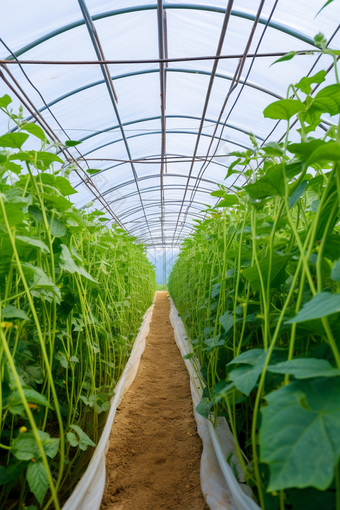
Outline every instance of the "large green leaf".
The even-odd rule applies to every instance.
[[[40,504],[42,505],[48,489],[49,485],[47,474],[43,462],[40,460],[33,462],[33,461],[29,463],[27,471],[27,479],[29,486],[30,490],[34,495]]]
[[[280,164],[276,164],[269,168],[266,174],[255,182],[256,183],[249,184],[244,187],[251,197],[255,199],[260,199],[265,198],[269,196],[284,195],[285,190],[285,186],[283,170],[282,163]]]
[[[29,124],[25,124],[21,129],[35,136],[44,142],[46,140],[46,136],[43,130],[37,124],[31,123],[27,123]]]
[[[47,221],[50,228],[51,234],[56,237],[63,237],[67,234],[67,230],[65,225],[55,217],[52,218],[52,213],[46,212]],[[39,223],[44,225],[43,215],[40,209],[36,206],[29,206],[28,211],[31,216]]]
[[[0,137],[0,147],[9,148],[15,148],[20,149],[24,142],[28,139],[29,135],[22,133],[17,132],[15,133],[8,133]]]
[[[308,184],[308,181],[304,180],[292,193],[289,198],[289,208],[292,208],[303,194]]]
[[[277,119],[288,120],[293,116],[301,111],[305,110],[306,106],[302,102],[298,100],[288,99],[281,99],[283,100],[276,101],[272,103],[266,107],[263,113],[265,117],[273,119]]]
[[[227,310],[224,314],[223,316],[219,317],[219,321],[222,325],[225,331],[228,332],[234,325],[234,314]]]
[[[19,224],[24,220],[24,215],[21,204],[20,203],[16,203],[5,201],[4,205],[5,205],[6,216],[10,227],[14,227]],[[0,222],[4,224],[4,216],[1,207],[0,212]]]
[[[0,98],[0,108],[7,108],[7,107],[12,101],[9,95],[6,94]]]
[[[272,256],[270,277],[271,285],[275,287],[281,283],[280,277],[277,281],[276,277],[280,276],[285,267],[290,259],[292,258],[292,254],[281,254],[278,252],[274,252]],[[255,265],[248,268],[243,271],[243,276],[248,279],[251,284],[253,290],[258,292],[261,288],[261,285],[259,273],[257,265]],[[266,286],[268,281],[270,262],[270,258],[268,253],[259,263],[260,269],[262,276],[264,285]]]
[[[88,279],[92,281],[97,283],[89,273],[82,267],[76,264],[68,248],[63,243],[61,246],[62,251],[60,255],[60,267],[61,267],[65,270],[73,274],[73,273],[77,273],[82,275]]]
[[[225,195],[222,201],[218,203],[218,207],[230,207],[239,203],[238,197],[235,195],[231,195]]]
[[[340,113],[340,84],[333,84],[323,88],[317,93],[314,99],[313,103],[313,107],[319,109],[323,113],[328,113],[332,116]]]
[[[307,358],[299,358],[279,363],[275,365],[270,365],[268,368],[268,372],[293,375],[297,379],[306,379],[316,377],[334,377],[340,375],[340,370],[333,368],[331,364],[325,359]]]
[[[316,163],[326,163],[332,161],[340,161],[340,144],[336,142],[329,142],[320,146],[313,151],[308,158],[306,162],[306,166],[310,166]]]
[[[309,320],[321,318],[336,313],[340,311],[340,294],[333,294],[324,290],[323,292],[317,293],[310,301],[303,305],[302,309],[297,313],[299,314],[284,323],[288,324],[303,322]]]
[[[27,262],[21,264],[25,274],[29,278],[33,278],[34,289],[45,289],[53,293],[59,302],[61,298],[60,288],[56,286],[53,282],[40,267],[33,265]]]
[[[76,434],[72,432],[68,432],[67,435],[68,441],[70,442],[71,446],[75,447],[79,446],[80,449],[84,451],[87,450],[88,446],[95,446],[95,444],[80,427],[75,425],[71,425],[71,429],[75,430]]]
[[[340,378],[323,378],[310,381],[299,381],[293,382],[266,396],[268,405],[262,408],[262,421],[260,431],[260,460],[270,465],[270,477],[268,491],[275,491],[291,487],[305,488],[311,486],[324,491],[331,483],[334,477],[334,469],[338,462],[340,451]]]
[[[298,88],[304,93],[308,95],[311,91],[312,89],[311,85],[314,84],[319,84],[325,81],[326,76],[328,71],[322,70],[310,77],[303,77],[296,85],[297,89]]]
[[[1,316],[4,318],[17,318],[28,321],[30,320],[25,311],[21,309],[19,309],[14,306],[10,304],[7,304],[1,311]]]
[[[19,391],[15,390],[9,394],[5,402],[5,407],[13,414],[18,414],[22,416],[24,411],[22,400]],[[23,392],[28,403],[30,404],[34,404],[38,406],[44,406],[52,409],[52,408],[45,396],[33,389],[28,387],[23,387]],[[24,458],[20,460],[25,460]]]
[[[198,405],[195,407],[197,413],[207,419],[208,418],[209,418],[211,407],[212,409],[213,404],[214,403],[207,398],[202,398]]]
[[[331,276],[331,278],[335,281],[339,282],[340,284],[340,258],[335,264],[332,269]]]
[[[17,235],[15,239],[19,241],[19,245],[21,243],[32,246],[36,248],[39,248],[44,255],[51,253],[49,249],[44,242],[38,239],[32,238],[33,237],[21,236]]]

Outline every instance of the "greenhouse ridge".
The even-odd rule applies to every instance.
[[[247,88],[254,85],[265,94],[284,95],[283,80],[279,80],[270,87],[269,66],[274,60],[294,48],[304,53],[315,47],[313,38],[322,21],[326,37],[330,38],[336,28],[335,22],[332,33],[331,11],[323,10],[316,24],[311,14],[308,30],[296,29],[288,14],[292,8],[288,2],[283,5],[265,2],[256,14],[253,3],[234,2],[211,5],[188,3],[158,3],[142,5],[115,6],[115,10],[101,10],[100,2],[80,2],[80,10],[76,2],[56,18],[50,31],[31,36],[26,26],[24,45],[11,34],[2,33],[2,38],[10,50],[24,62],[32,56],[34,62],[44,55],[44,49],[58,42],[58,57],[62,56],[60,49],[77,32],[78,46],[82,40],[86,57],[97,50],[96,59],[79,59],[75,61],[69,53],[59,62],[106,62],[95,73],[105,79],[84,83],[85,76],[76,69],[71,70],[73,92],[65,80],[58,85],[54,77],[54,88],[44,88],[50,81],[41,82],[37,73],[39,68],[27,66],[30,81],[37,87],[63,128],[67,128],[61,139],[67,134],[71,139],[84,140],[77,150],[85,157],[74,154],[78,165],[85,169],[88,158],[90,167],[94,166],[102,172],[91,178],[102,198],[92,197],[92,187],[79,180],[76,206],[83,207],[94,199],[94,208],[98,199],[111,216],[119,219],[127,230],[153,248],[176,247],[194,226],[192,212],[214,203],[203,188],[203,178],[224,184],[223,151],[220,140],[225,139],[229,151],[250,145],[241,130],[254,133],[264,140],[274,125],[269,119],[259,130],[257,123],[252,126],[249,117],[245,123],[241,104],[248,105],[244,89],[233,110],[232,121],[224,124],[224,117],[218,122],[219,129],[213,134],[211,130],[218,119],[227,92],[219,92],[225,79],[234,80],[237,60],[246,56],[247,61],[264,62],[260,73],[252,66],[251,72],[246,66],[228,103],[225,116],[235,100],[241,84]],[[118,20],[122,28],[128,23],[128,33],[133,33],[135,20],[143,16],[144,29],[154,36],[153,43],[149,37],[145,41],[145,51],[156,49],[153,59],[126,59],[120,57],[110,66],[112,51],[108,40],[110,20]],[[208,89],[202,80],[211,71],[212,61],[195,61],[196,69],[190,69],[188,58],[207,58],[207,48],[215,49],[210,54],[219,67],[210,76],[213,88],[208,104],[208,114],[200,132],[199,123]],[[81,105],[91,91],[98,107],[86,105],[86,122],[80,128],[69,124],[64,105],[74,98],[71,111]],[[123,92],[127,79],[139,90],[145,89],[145,95],[148,99],[148,113],[159,110],[160,115],[142,115],[136,118],[136,113],[140,108],[131,108],[135,101],[130,94],[130,88]],[[109,122],[110,128],[93,125],[94,131],[92,138],[88,138],[89,120],[103,108],[108,112],[102,117],[105,123],[109,112],[119,123]],[[183,94],[185,90],[195,91],[194,102],[183,103],[180,112],[172,94],[179,85]],[[21,87],[31,95],[29,84],[15,62],[8,68]],[[159,153],[159,176],[146,166],[141,169],[139,161]],[[186,43],[180,48],[173,38],[179,25],[188,19]],[[222,52],[215,54],[227,8],[230,9],[230,25],[223,38]],[[127,61],[134,61],[133,65],[159,65],[154,69],[142,69],[126,73],[120,72]],[[176,153],[188,158],[188,163],[179,164],[167,160],[167,155]],[[189,32],[195,25],[203,27],[202,22],[206,23],[201,42]],[[193,157],[195,144],[198,144],[198,158],[208,159],[205,167],[200,173],[199,162]],[[233,44],[235,31],[244,34],[242,52],[240,46]],[[108,154],[114,154],[114,159],[120,159],[122,164],[118,167],[106,163]],[[295,63],[302,70],[300,62],[313,63],[309,55],[302,54]],[[188,67],[181,70],[172,69],[172,64],[182,60]],[[51,117],[43,104],[34,98],[36,108]],[[125,55],[134,55],[135,44],[125,45]],[[118,100],[110,99],[110,83],[114,83]],[[264,96],[259,105],[271,102]],[[164,109],[159,98],[160,91],[164,100]],[[194,165],[190,176],[190,156]],[[270,135],[274,140],[279,127]],[[111,189],[119,185],[119,194]],[[214,185],[204,186],[213,192]],[[87,75],[95,76],[92,68]],[[247,42],[252,40],[251,46],[247,49]],[[258,15],[258,26],[253,25]],[[142,45],[137,56],[142,56]],[[253,118],[260,118],[260,111]],[[118,47],[123,48],[121,38]],[[209,36],[209,45],[204,43]],[[46,75],[51,75],[51,66]],[[82,87],[73,87],[78,82]],[[182,76],[178,72],[190,73]],[[188,122],[193,124],[188,130]],[[118,30],[117,38],[122,36]],[[280,47],[281,51],[272,51]]]

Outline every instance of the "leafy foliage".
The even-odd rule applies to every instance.
[[[60,508],[58,498],[72,490],[89,458],[81,457],[84,451],[98,442],[105,416],[110,407],[110,399],[130,353],[145,310],[151,304],[155,287],[154,269],[147,259],[144,246],[115,225],[105,226],[98,220],[103,213],[92,208],[79,211],[72,205],[72,197],[76,192],[68,180],[73,167],[63,168],[64,163],[56,153],[59,147],[51,145],[40,127],[12,114],[8,108],[12,100],[6,95],[0,99],[0,108],[16,125],[17,131],[0,136],[0,144],[3,149],[0,154],[0,361],[1,369],[0,392],[0,477],[1,503],[5,506],[7,498],[22,492],[21,505],[28,501],[33,509],[54,503],[54,508]],[[42,145],[38,151],[30,150],[32,139]],[[75,147],[77,141],[67,144]]]
[[[207,211],[205,220],[197,223],[193,232],[185,241],[169,279],[169,290],[185,324],[195,357],[199,360],[205,388],[197,411],[207,418],[226,416],[239,446],[239,463],[244,466],[246,480],[255,493],[262,509],[338,508],[340,499],[339,448],[340,337],[339,332],[340,308],[340,163],[339,127],[333,125],[318,138],[318,127],[324,114],[333,118],[340,113],[340,87],[337,68],[338,52],[329,49],[322,33],[314,38],[316,51],[329,55],[334,63],[336,83],[323,86],[328,72],[320,71],[289,86],[286,98],[272,103],[265,108],[264,117],[287,122],[286,140],[277,143],[272,140],[260,146],[254,136],[249,137],[255,149],[230,154],[234,159],[230,164],[226,179],[235,172],[245,177],[244,188],[219,186],[219,190],[212,193],[219,201]],[[299,124],[294,137],[294,143],[290,143],[290,128],[295,121]],[[297,55],[293,50],[277,61],[289,61]],[[240,449],[245,451],[250,463],[245,465]]]

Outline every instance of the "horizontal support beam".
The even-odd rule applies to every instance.
[[[80,19],[76,21],[58,28],[33,41],[16,51],[15,54],[17,57],[45,42],[59,35],[68,31],[84,25],[85,23],[84,19]],[[143,11],[154,10],[158,9],[156,4],[147,4],[146,5],[136,6],[103,12],[92,16],[92,21],[97,21],[102,19],[120,15]],[[207,5],[177,3],[164,3],[162,7],[166,10],[174,9],[177,10],[192,10],[225,14],[226,9]],[[287,34],[310,45],[315,48],[314,40],[308,36],[287,25],[282,24],[278,22],[270,21],[268,24],[271,28]],[[250,21],[255,21],[255,15],[247,12],[236,10],[232,10],[231,15],[237,17]],[[259,17],[259,24],[267,25],[267,18]],[[5,58],[10,61],[13,57],[10,55]]]

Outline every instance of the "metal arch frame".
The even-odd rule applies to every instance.
[[[106,83],[105,80],[99,80],[73,90],[47,103],[47,106],[50,107],[66,99],[71,96],[93,87]],[[112,81],[142,75],[157,73],[159,73],[159,69],[148,69],[146,70],[141,70],[114,76],[110,76]],[[196,74],[210,76],[211,72],[197,69],[173,68],[168,68],[164,70],[166,73],[170,72],[188,74]],[[284,97],[271,90],[261,86],[258,84],[248,80],[245,85],[260,91],[278,99],[282,99]],[[232,82],[232,76],[228,74],[215,73],[215,78],[225,79]],[[43,107],[38,110],[41,112],[47,109],[44,105]],[[240,83],[243,84],[245,80],[240,79]],[[26,120],[30,121],[32,117],[28,117]]]
[[[202,216],[197,213],[193,213],[191,212],[187,215],[200,219],[202,219]],[[153,218],[154,217],[159,216],[159,212],[154,212],[156,213],[149,214],[149,218]],[[172,216],[170,215],[174,215],[178,214],[174,211],[171,211],[167,212],[167,215]],[[131,232],[136,228],[143,224],[139,224],[138,226],[134,227],[131,229],[129,229],[129,232]],[[127,222],[127,223],[134,224],[139,220],[132,220],[131,222]]]
[[[133,207],[124,211],[123,216],[135,214],[141,211],[141,206],[137,207],[134,205]],[[201,212],[202,210],[202,206],[203,208],[206,204],[203,203],[198,201],[194,201],[195,206],[192,206],[193,208]],[[169,199],[170,200],[165,200],[165,204],[168,205],[175,204],[179,204],[183,201],[179,200],[175,200]],[[149,209],[150,208],[159,206],[159,202],[155,201],[152,203],[148,203],[150,204],[145,205],[145,209]],[[200,205],[195,205],[198,204]]]
[[[104,191],[105,194],[111,192],[116,191],[134,183],[134,180],[129,180],[131,181],[126,181],[118,185],[108,189]],[[150,174],[149,175],[138,177],[138,182],[150,179],[155,179],[159,177],[159,174]],[[173,177],[186,178],[188,177],[184,174],[165,173],[165,177]],[[215,186],[216,188],[217,181],[213,181],[209,179],[203,178],[202,177],[202,181],[205,182],[209,183]],[[227,187],[225,187],[229,190],[233,193],[233,192],[234,191]],[[192,176],[191,175],[191,179],[196,179],[196,177]],[[222,184],[224,183],[219,183]]]
[[[119,142],[124,142],[124,138],[114,140],[100,146],[98,146],[83,154],[84,158],[88,155],[101,149]],[[133,135],[125,137],[126,141],[127,140],[144,136],[148,136],[162,133],[161,130],[154,131],[145,133],[140,133]],[[221,140],[248,150],[248,149],[253,151],[252,147],[247,146],[235,141],[228,139],[221,138]],[[192,135],[197,136],[197,133],[189,131],[169,130],[166,132],[169,134],[181,134]],[[201,133],[201,136],[212,138],[212,135],[205,133]]]
[[[138,191],[133,191],[133,192],[123,195],[118,198],[117,198],[107,203],[111,204],[116,203],[129,198],[136,196],[137,192]],[[184,186],[181,184],[163,184],[163,189],[166,189],[170,191],[173,190],[182,189]],[[143,189],[140,190],[140,193],[144,195],[144,194],[152,192],[157,190],[157,191],[161,188],[160,183],[159,185],[153,186]],[[210,195],[212,191],[211,189],[200,187],[199,191]],[[101,195],[106,196],[110,193],[106,191]],[[192,183],[191,187],[195,186]]]
[[[127,163],[124,162],[123,163],[119,163],[98,171],[95,175],[99,175],[107,171],[120,166]],[[131,181],[123,181],[122,183],[118,184],[117,185],[117,189],[131,183]],[[212,161],[212,163],[225,168],[228,169],[228,166],[216,161]],[[74,189],[80,186],[84,183],[80,181],[78,184],[74,185]],[[147,176],[138,177],[139,181],[144,179],[148,177],[149,176]],[[188,157],[190,156],[178,155],[175,154],[175,156],[180,157]],[[215,184],[223,184],[223,182],[221,182],[215,181]],[[159,157],[159,155],[155,155],[153,156]],[[172,155],[174,154],[170,154],[168,155]],[[180,175],[182,174],[177,174]],[[134,182],[133,180],[132,183]]]
[[[143,232],[145,231],[145,226],[144,228],[140,230],[140,234],[138,234],[138,239],[143,239],[143,238],[147,233]],[[182,227],[185,232],[190,233],[192,227],[188,224],[183,226]],[[164,224],[170,226],[176,223],[177,222],[171,222],[165,221]],[[157,234],[157,228],[151,228],[152,232]],[[171,237],[171,234],[168,234],[168,236],[166,235],[165,237]],[[163,242],[163,238],[161,235],[160,237],[162,240]],[[135,235],[137,236],[136,232]]]
[[[265,0],[260,0],[260,1],[251,29],[244,51],[243,55],[239,62],[238,66],[235,71],[234,77],[223,103],[218,119],[220,121],[228,101],[233,91],[238,87],[239,83],[246,59],[250,49],[252,41],[259,23],[262,10],[264,6]],[[271,17],[277,4],[278,0],[276,0],[275,4],[269,18],[268,18],[256,49],[256,54],[261,43],[264,34],[271,21]],[[214,132],[211,139],[207,153],[207,157],[209,157],[209,153],[214,141],[216,133],[218,129],[218,124],[216,124]],[[183,206],[182,204],[179,214],[173,240],[174,241],[180,218]],[[219,145],[222,138],[223,127],[214,152],[216,154],[218,145]],[[198,188],[201,171],[204,166],[204,162],[198,174],[196,189]],[[186,197],[187,188],[184,193],[183,202]],[[254,55],[250,69],[255,61],[255,57]],[[191,174],[193,163],[192,165],[189,174]],[[247,81],[250,70],[249,71],[246,78]],[[193,199],[193,191],[190,198]],[[186,212],[188,212],[189,206],[187,206]],[[245,87],[242,84],[242,89]],[[212,161],[213,157],[210,158]],[[189,180],[187,184],[188,186]]]
[[[165,116],[166,100],[166,81],[165,66],[164,62],[160,62],[159,67],[160,95],[161,119],[161,154],[160,177],[160,189],[161,211],[161,219],[162,241],[164,241],[164,233],[163,229],[164,217],[164,184],[163,180],[164,170],[164,165],[166,150],[166,120]],[[164,15],[163,0],[157,0],[157,12],[158,34],[158,40],[159,58],[163,61],[165,52],[164,29]]]
[[[101,69],[112,105],[118,122],[127,154],[130,160],[132,160],[130,149],[127,140],[116,103],[117,98],[115,92],[109,72],[108,67],[104,65],[100,64]],[[84,22],[88,30],[89,35],[94,49],[99,61],[103,57],[103,54],[99,38],[92,18],[88,10],[85,0],[77,0],[82,13]],[[133,163],[131,162],[131,169],[134,177],[137,190],[138,191],[146,223],[148,226],[148,221],[145,213],[143,204],[138,185],[138,177]],[[151,231],[149,236],[152,238]]]
[[[14,55],[19,56],[48,40],[63,33],[85,24],[85,20],[81,19],[80,20],[70,23],[52,31],[26,45],[18,50]],[[226,9],[207,5],[191,4],[180,3],[176,4],[170,3],[164,3],[163,8],[167,10],[199,10],[208,12],[212,12],[220,14],[225,14]],[[157,4],[147,4],[140,6],[136,6],[109,11],[92,16],[92,20],[96,21],[113,16],[148,10],[157,10]],[[314,41],[306,35],[286,25],[276,22],[271,21],[268,25],[272,28],[287,34],[308,44],[315,47]],[[250,21],[255,21],[255,15],[244,11],[232,10],[231,15],[237,17]],[[267,24],[267,19],[260,17],[259,24]],[[12,59],[11,55],[5,59]]]

